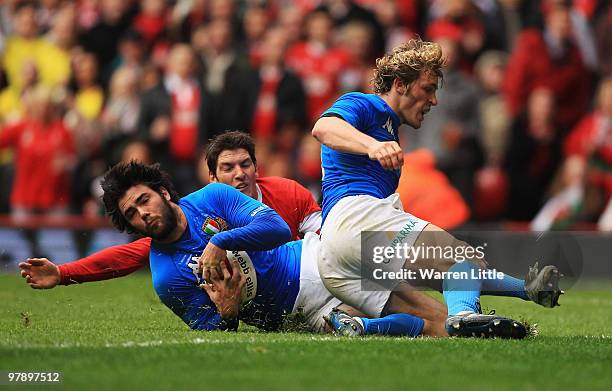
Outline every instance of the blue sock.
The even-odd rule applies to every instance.
[[[448,272],[457,272],[462,273],[460,278],[446,278],[443,283],[443,294],[447,307],[449,317],[463,311],[480,312],[480,292],[482,280],[476,278],[472,278],[472,270],[478,273],[478,267],[467,261],[456,264],[449,268]]]
[[[357,318],[362,322],[366,334],[371,335],[402,336],[406,336],[415,337],[420,335],[424,327],[424,320],[419,317],[402,313],[391,314],[381,318],[374,319],[362,318]]]
[[[484,295],[503,296],[520,298],[524,300],[530,300],[525,289],[525,281],[505,274],[502,279],[484,279],[482,282],[482,294]]]

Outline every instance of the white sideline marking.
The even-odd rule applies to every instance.
[[[118,343],[107,343],[90,345],[81,343],[63,343],[51,345],[33,344],[13,346],[14,348],[23,349],[57,349],[80,348],[120,348],[143,347],[154,347],[168,345],[185,345],[216,344],[234,344],[257,343],[265,344],[291,342],[287,339],[261,339],[257,338],[235,339],[227,339],[201,338],[200,337],[190,340],[169,340],[134,341],[129,341]],[[353,339],[341,338],[330,336],[318,336],[314,335],[309,337],[296,339],[296,342],[306,341],[309,342],[324,342],[337,341],[342,342],[363,341],[363,339]],[[397,338],[407,340],[409,339]]]
[[[134,341],[128,341],[120,343],[108,343],[97,345],[90,345],[79,343],[63,343],[52,345],[28,345],[14,346],[11,348],[24,349],[59,349],[82,348],[132,348],[180,345],[195,345],[208,344],[212,345],[229,344],[244,344],[249,343],[270,344],[292,342],[286,339],[261,339],[257,338],[237,339],[223,339],[201,338],[200,337],[190,340],[170,340],[166,341],[160,340],[142,341],[138,342]],[[314,335],[309,337],[296,339],[295,342],[329,342],[358,343],[374,339],[370,338],[341,338],[330,336],[318,336]],[[374,340],[395,340],[404,342],[431,341],[439,340],[434,338],[423,338],[381,337]],[[612,335],[588,335],[584,336],[572,336],[591,339],[612,339]]]

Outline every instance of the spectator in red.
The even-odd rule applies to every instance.
[[[584,63],[579,50],[573,41],[570,19],[570,4],[565,0],[545,0],[543,4],[545,13],[545,24],[544,31],[529,29],[522,32],[512,53],[505,73],[504,94],[511,113],[515,117],[525,109],[528,97],[534,89],[543,86],[551,89],[556,97],[557,105],[557,115],[561,126],[567,129],[572,127],[580,117],[587,109],[590,97],[591,77]]]
[[[183,44],[175,44],[170,51],[163,80],[155,87],[144,92],[141,98],[140,116],[138,122],[138,128],[142,136],[152,145],[153,155],[167,167],[173,175],[182,192],[186,194],[196,189],[197,185],[195,170],[198,148],[202,143],[203,129],[200,115],[202,102],[202,88],[195,77],[194,54],[190,46]]]
[[[567,159],[579,160],[583,172],[580,176],[585,177],[588,186],[592,186],[602,190],[606,200],[612,196],[612,75],[601,81],[598,89],[595,110],[581,119],[577,125],[569,134],[564,144],[564,149]]]
[[[249,92],[245,86],[245,80],[251,69],[247,53],[236,45],[231,22],[225,18],[219,18],[211,21],[201,33],[206,33],[201,35],[198,29],[198,35],[194,34],[194,38],[200,37],[196,50],[200,61],[201,73],[200,73],[208,100],[204,107],[206,121],[205,125],[207,139],[211,138],[223,131],[230,129],[248,129],[250,125],[247,118],[244,114],[247,110],[248,96]]]
[[[168,17],[165,0],[140,0],[140,11],[136,16],[133,22],[133,28],[142,35],[147,45],[151,47],[155,41],[161,37],[165,30]]]
[[[283,28],[273,28],[266,33],[262,43],[262,60],[260,68],[251,72],[247,83],[250,99],[248,112],[251,119],[251,133],[256,140],[261,141],[265,140],[271,143],[289,139],[279,145],[286,152],[297,145],[306,121],[306,101],[304,89],[301,80],[284,66],[284,57],[287,43]]]
[[[253,67],[259,67],[263,53],[263,42],[265,34],[270,23],[268,11],[265,7],[259,6],[249,6],[245,12],[243,19],[243,25],[246,44],[249,54],[250,62]]]
[[[307,16],[306,25],[306,40],[298,43],[289,48],[286,61],[290,69],[294,70],[303,81],[307,97],[308,117],[310,121],[316,120],[325,108],[329,106],[338,95],[338,78],[342,71],[348,64],[350,60],[347,51],[342,48],[332,46],[332,32],[333,22],[329,14],[324,11],[315,11]]]
[[[10,146],[16,151],[15,168],[15,176],[11,196],[11,214],[18,218],[23,218],[36,214],[41,214],[57,216],[66,214],[68,210],[70,190],[70,170],[73,164],[74,154],[74,148],[71,134],[57,114],[51,100],[51,90],[46,87],[40,86],[27,92],[24,98],[26,102],[26,115],[21,121],[6,127],[0,131],[0,148]]]
[[[560,135],[561,131],[557,122],[558,110],[555,106],[555,99],[554,92],[549,89],[541,88],[533,90],[529,96],[527,110],[525,115],[518,118],[513,125],[508,149],[505,155],[504,167],[508,175],[510,188],[509,195],[508,217],[513,220],[531,220],[542,206],[544,202],[544,198],[550,186],[561,159],[560,145],[561,141]]]
[[[200,87],[194,76],[194,64],[193,53],[189,45],[177,44],[172,48],[168,57],[167,68],[162,86],[153,91],[149,91],[153,96],[143,96],[143,103],[141,120],[145,121],[145,127],[151,118],[149,136],[156,141],[167,140],[170,154],[176,161],[190,161],[194,159],[197,153],[198,133],[198,112],[201,100]],[[156,111],[147,98],[155,98],[157,95],[164,101],[156,102],[165,106],[163,110]]]
[[[599,69],[601,74],[604,75],[612,74],[612,50],[609,49],[612,47],[612,1],[596,23],[595,34],[599,60]]]
[[[605,231],[612,231],[612,90],[612,76],[601,81],[597,94],[595,111],[585,116],[571,132],[564,143],[565,160],[562,166],[560,179],[554,195],[546,203],[532,223],[532,229],[541,230],[565,228],[579,221],[598,221],[598,228]]]
[[[448,36],[448,32],[452,31],[459,43],[461,53],[463,53],[460,66],[464,70],[470,72],[474,61],[482,49],[484,44],[485,34],[484,26],[475,7],[470,0],[454,0],[452,1],[445,1],[442,3],[440,15],[430,23],[426,30],[426,36],[433,40],[441,36]]]
[[[11,124],[22,119],[25,110],[24,97],[26,93],[35,88],[38,84],[38,73],[35,65],[32,61],[23,65],[22,70],[23,86],[20,94],[8,87],[0,92],[0,130],[5,125]],[[10,210],[10,196],[14,174],[14,154],[11,147],[7,148],[0,148],[0,213],[7,214]]]

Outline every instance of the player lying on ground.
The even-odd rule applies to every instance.
[[[361,233],[367,231],[402,233],[392,238],[377,239],[376,245],[384,247],[404,244],[411,246],[467,248],[467,244],[458,240],[438,227],[405,212],[395,191],[400,177],[403,160],[403,152],[399,145],[398,128],[403,123],[418,129],[431,107],[437,105],[436,92],[442,77],[443,56],[440,45],[413,39],[377,61],[374,78],[374,94],[351,93],[341,96],[322,116],[313,127],[312,134],[322,143],[323,193],[323,219],[319,260],[319,270],[325,285],[337,298],[372,317],[379,316],[384,308],[393,313],[395,296],[401,298],[408,288],[405,283],[373,293],[362,289],[363,270],[367,268],[361,254]],[[404,271],[432,270],[449,273],[439,280],[417,281],[443,291],[449,315],[445,326],[450,335],[470,335],[474,334],[489,336],[521,336],[524,331],[519,323],[496,315],[480,315],[479,299],[481,291],[499,292],[533,300],[547,307],[555,306],[561,293],[558,287],[559,271],[553,266],[547,266],[538,274],[542,287],[549,291],[536,296],[528,295],[524,281],[508,276],[501,279],[471,278],[467,280],[455,278],[453,272],[478,274],[487,267],[485,260],[472,259],[468,262],[456,262],[452,259],[418,257],[409,261],[404,258],[380,264],[384,272],[395,273]]]
[[[317,234],[309,233],[303,241],[295,241],[264,252],[290,238],[288,227],[272,209],[226,185],[214,183],[179,200],[166,174],[155,165],[147,166],[133,162],[114,166],[105,176],[103,183],[105,207],[117,229],[141,233],[152,238],[150,258],[153,285],[162,302],[192,328],[208,330],[232,328],[238,318],[246,323],[268,330],[278,329],[286,315],[301,311],[311,331],[321,331],[324,325],[323,316],[340,303],[323,286],[316,268],[316,257],[319,242]],[[445,335],[442,316],[435,322],[425,321],[407,314],[400,314],[410,318],[412,327],[419,328],[408,335]],[[221,259],[220,268],[208,270],[210,282],[202,291],[198,268],[198,260]],[[232,260],[230,268],[224,262],[228,258]]]

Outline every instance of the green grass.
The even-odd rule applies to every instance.
[[[550,310],[517,300],[502,298],[483,298],[483,307],[496,309],[498,313],[538,323],[540,336],[521,341],[461,339],[410,339],[388,338],[347,339],[305,334],[281,333],[261,333],[249,328],[236,333],[190,331],[180,320],[158,302],[146,273],[117,280],[58,288],[48,291],[35,291],[27,287],[19,277],[0,275],[0,370],[63,371],[63,386],[72,389],[196,389],[336,390],[447,389],[452,385],[461,389],[529,390],[562,389],[612,389],[612,290],[572,290],[562,298],[562,307]]]

